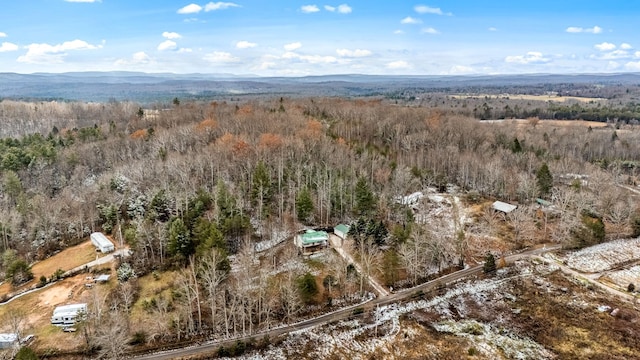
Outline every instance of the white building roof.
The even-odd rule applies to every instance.
[[[0,333],[0,342],[3,343],[12,343],[17,341],[19,339],[18,338],[17,334],[13,333]]]
[[[110,276],[111,275],[106,274],[102,274],[95,278],[95,281],[98,282],[107,282],[109,280]]]
[[[100,232],[95,232],[90,235],[91,239],[95,242],[97,246],[102,247],[112,247],[114,246],[112,242],[103,234]]]
[[[59,306],[54,309],[53,314],[55,316],[57,316],[69,314],[75,315],[76,314],[81,310],[86,312],[87,310],[87,304],[85,303],[81,303],[79,304],[74,304]]]
[[[495,201],[492,205],[492,208],[498,211],[504,212],[505,213],[509,213],[517,208],[517,207],[518,206],[499,201]]]
[[[424,196],[423,192],[418,191],[406,196],[400,196],[396,197],[396,202],[401,204],[404,205],[414,205],[418,203]]]

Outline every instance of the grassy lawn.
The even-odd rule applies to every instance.
[[[44,275],[48,279],[53,275],[56,270],[60,269],[66,271],[96,259],[96,256],[103,256],[103,254],[95,251],[95,248],[89,240],[76,246],[66,249],[51,257],[35,264],[31,267],[34,277],[31,281],[24,284],[19,288],[15,288],[11,285],[10,281],[6,281],[0,285],[0,296],[11,293],[16,292],[21,289],[30,288],[39,282],[39,278]]]
[[[49,258],[37,263],[32,266],[33,275],[36,280],[43,275],[49,278],[56,270],[61,269],[66,271],[91,261],[96,260],[96,255],[103,256],[103,254],[95,251],[95,248],[89,240],[76,246],[66,249],[55,255]]]

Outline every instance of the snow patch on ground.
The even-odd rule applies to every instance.
[[[609,270],[621,264],[640,258],[640,237],[633,239],[622,239],[596,245],[589,247],[570,253],[565,259],[566,264],[575,270],[587,273],[594,273]]]
[[[607,274],[607,277],[611,279],[613,282],[622,287],[626,287],[630,284],[634,284],[637,288],[640,283],[640,265],[636,265],[629,268],[611,272]]]
[[[464,320],[460,321],[446,321],[432,325],[437,331],[450,333],[467,338],[473,343],[475,348],[486,357],[494,359],[504,358],[511,359],[550,359],[556,356],[539,344],[530,339],[520,337],[504,329],[500,329],[488,324],[478,322],[474,320]]]
[[[270,249],[278,245],[286,240],[292,236],[290,232],[286,230],[273,230],[271,235],[271,239],[259,242],[254,245],[254,247],[256,252],[262,252]]]

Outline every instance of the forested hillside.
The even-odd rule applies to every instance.
[[[382,99],[295,98],[258,98],[239,101],[188,101],[176,99],[171,103],[144,107],[132,102],[74,103],[1,101],[2,137],[0,144],[0,232],[3,256],[2,271],[13,278],[16,258],[30,264],[86,239],[92,231],[103,231],[134,252],[128,261],[137,277],[177,270],[180,293],[169,300],[158,295],[144,305],[148,314],[166,314],[183,305],[185,311],[161,328],[176,338],[218,329],[227,334],[246,333],[280,322],[288,322],[301,312],[301,304],[317,304],[315,280],[278,271],[257,277],[255,267],[295,256],[295,252],[254,263],[254,244],[289,237],[305,227],[332,227],[340,223],[351,224],[359,261],[375,258],[386,285],[397,286],[428,277],[432,273],[411,263],[417,256],[438,270],[474,261],[468,246],[474,236],[488,229],[513,249],[551,241],[575,248],[603,241],[607,237],[637,235],[640,229],[634,201],[619,185],[634,186],[640,157],[640,134],[633,126],[620,123],[600,127],[549,124],[535,117],[524,121],[482,122],[452,100],[444,104],[402,105]],[[509,217],[506,225],[479,211],[472,225],[456,224],[453,232],[445,233],[417,221],[413,212],[397,198],[430,188],[442,193],[454,186],[468,207],[497,199],[522,205],[522,210]],[[536,214],[534,205],[537,197],[552,202],[563,212],[560,217]],[[345,268],[344,274],[322,279],[325,288],[344,284],[351,270]],[[362,293],[362,279],[343,289],[343,294]],[[123,310],[129,311],[136,293]]]

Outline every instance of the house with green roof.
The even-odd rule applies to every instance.
[[[299,248],[303,255],[309,255],[314,253],[323,249],[328,245],[329,235],[327,232],[323,231],[307,230],[303,233],[295,235],[294,244]]]

